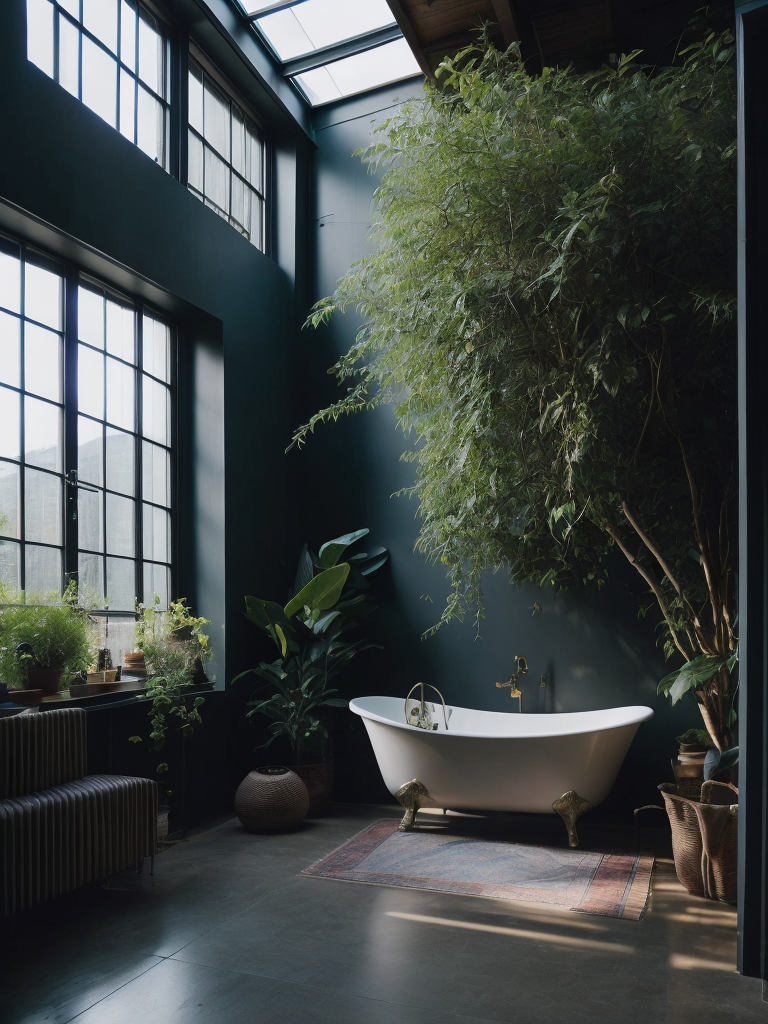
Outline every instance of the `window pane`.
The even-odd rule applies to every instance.
[[[26,391],[60,402],[63,400],[62,368],[63,348],[61,335],[27,323],[24,334],[24,386]]]
[[[0,456],[15,459],[20,459],[21,453],[20,411],[20,399],[18,393],[0,386]]]
[[[83,0],[83,26],[107,46],[113,53],[117,54],[117,0]]]
[[[202,195],[204,191],[203,166],[203,144],[190,130],[188,144],[188,184]]]
[[[148,92],[140,86],[138,90],[138,123],[136,143],[140,149],[154,160],[164,166],[164,113],[162,105]]]
[[[136,28],[137,14],[135,8],[123,0],[121,18],[121,43],[120,56],[123,63],[135,72],[136,62]]]
[[[263,144],[260,137],[253,131],[247,129],[247,140],[248,146],[246,175],[247,179],[254,187],[263,192]]]
[[[78,348],[78,405],[79,411],[101,419],[104,417],[104,356],[79,343]]]
[[[57,406],[27,396],[24,400],[24,435],[25,459],[28,464],[58,472],[62,472],[62,410]]]
[[[37,593],[62,592],[62,560],[60,550],[26,544],[25,549],[25,587],[28,592]]]
[[[0,582],[13,588],[18,590],[21,586],[20,575],[20,544],[4,540],[0,542]]]
[[[154,565],[150,563],[145,563],[144,568],[143,591],[145,604],[152,601],[153,595],[158,594],[161,608],[167,608],[170,594],[170,573],[168,567],[163,565]]]
[[[170,444],[170,396],[169,389],[144,375],[143,380],[143,419],[142,432],[145,437],[166,445]]]
[[[27,7],[27,56],[30,61],[52,78],[54,73],[53,16],[53,5],[45,0],[28,0]]]
[[[6,383],[16,387],[20,387],[20,322],[18,318],[0,311],[0,382]]]
[[[145,314],[143,330],[143,370],[170,384],[170,330],[168,325]]]
[[[168,561],[170,557],[170,517],[167,511],[145,504],[143,508],[143,529],[144,557],[155,560]]]
[[[82,482],[103,486],[103,425],[83,416],[78,416],[78,477]]]
[[[106,563],[106,594],[110,601],[110,607],[120,611],[133,610],[133,600],[136,595],[136,563],[124,558],[107,558]]]
[[[232,203],[231,216],[233,225],[244,234],[249,234],[245,211],[246,202],[245,193],[245,183],[238,177],[232,174]],[[250,202],[248,202],[248,213],[250,213]]]
[[[58,6],[69,12],[78,22],[80,19],[80,0],[58,0]]]
[[[263,247],[263,225],[264,203],[262,199],[254,192],[247,193],[250,199],[250,241],[259,247]]]
[[[78,535],[80,548],[103,553],[104,547],[103,498],[103,493],[100,491],[95,493],[81,488],[78,492]]]
[[[60,275],[27,262],[25,269],[25,317],[38,321],[56,330],[62,330],[62,280]]]
[[[82,102],[112,126],[116,128],[116,117],[117,63],[107,53],[83,35],[82,40]]]
[[[106,485],[108,489],[133,496],[135,492],[135,470],[136,456],[135,441],[133,435],[107,427],[106,432]]]
[[[190,61],[188,89],[189,88],[188,102],[189,108],[189,123],[202,136],[203,130],[203,94],[202,71],[194,61]]]
[[[231,161],[232,165],[240,174],[245,175],[246,167],[246,136],[244,118],[242,113],[233,103],[232,108],[232,156]]]
[[[78,552],[78,585],[79,593],[87,599],[95,600],[100,604],[105,593],[103,565],[103,559],[101,555]]]
[[[61,544],[62,478],[26,467],[25,472],[24,520],[25,536],[27,541],[55,544]]]
[[[109,353],[131,363],[135,363],[135,314],[132,308],[123,306],[108,299],[106,305],[106,346]]]
[[[140,13],[139,28],[139,78],[153,91],[165,99],[164,64],[164,49],[162,37],[158,33],[155,20],[145,10]]]
[[[109,608],[116,610],[133,610],[136,591],[135,572],[135,563],[130,560],[109,557],[106,559],[107,565],[107,581],[106,592],[109,602]]]
[[[106,419],[114,425],[130,430],[134,430],[134,371],[129,367],[107,356],[107,412]]]
[[[133,556],[135,552],[135,502],[131,499],[107,493],[106,498],[106,546],[108,554]]]
[[[143,494],[145,499],[159,505],[170,507],[170,456],[166,450],[144,440],[142,444]]]
[[[75,97],[79,99],[79,43],[80,31],[65,18],[59,17],[59,83]]]
[[[120,133],[131,141],[135,143],[135,103],[136,83],[132,76],[121,69],[120,76]]]
[[[102,295],[81,286],[78,290],[78,338],[96,348],[104,349],[104,300]]]
[[[10,463],[0,462],[0,533],[6,537],[19,538],[20,467]]]
[[[229,116],[229,100],[206,78],[204,84],[204,137],[217,151],[224,159],[229,160],[230,149],[229,144],[230,135]]]
[[[19,313],[21,309],[20,301],[21,291],[21,283],[20,260],[15,256],[0,251],[0,307]]]
[[[223,211],[229,213],[229,182],[230,172],[228,167],[210,148],[206,147],[204,156],[205,162],[205,197]]]

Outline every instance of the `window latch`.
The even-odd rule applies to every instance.
[[[98,489],[81,483],[78,480],[77,470],[72,469],[66,474],[65,481],[68,491],[67,501],[69,510],[69,519],[74,522],[77,521],[77,493],[79,489],[94,493],[99,493]]]

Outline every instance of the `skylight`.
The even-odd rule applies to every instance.
[[[386,0],[248,0],[239,0],[240,5],[282,65],[284,75],[294,82],[306,99],[314,106],[326,103],[420,74],[419,66],[401,34]]]

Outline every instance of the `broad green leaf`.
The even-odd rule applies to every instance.
[[[332,608],[339,599],[350,570],[348,563],[342,563],[326,570],[315,577],[285,606],[284,613],[289,619],[306,607],[310,609],[310,616],[314,620],[320,612]]]
[[[366,528],[338,537],[323,544],[318,552],[321,565],[325,568],[329,568],[337,565],[339,559],[345,550],[355,542],[368,534],[369,530]]]

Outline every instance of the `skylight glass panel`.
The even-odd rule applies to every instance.
[[[383,45],[339,60],[321,67],[295,76],[295,80],[310,103],[314,106],[330,102],[422,73],[408,45],[403,38]]]
[[[304,0],[294,6],[276,10],[257,19],[258,27],[283,62],[396,23],[385,0]]]

